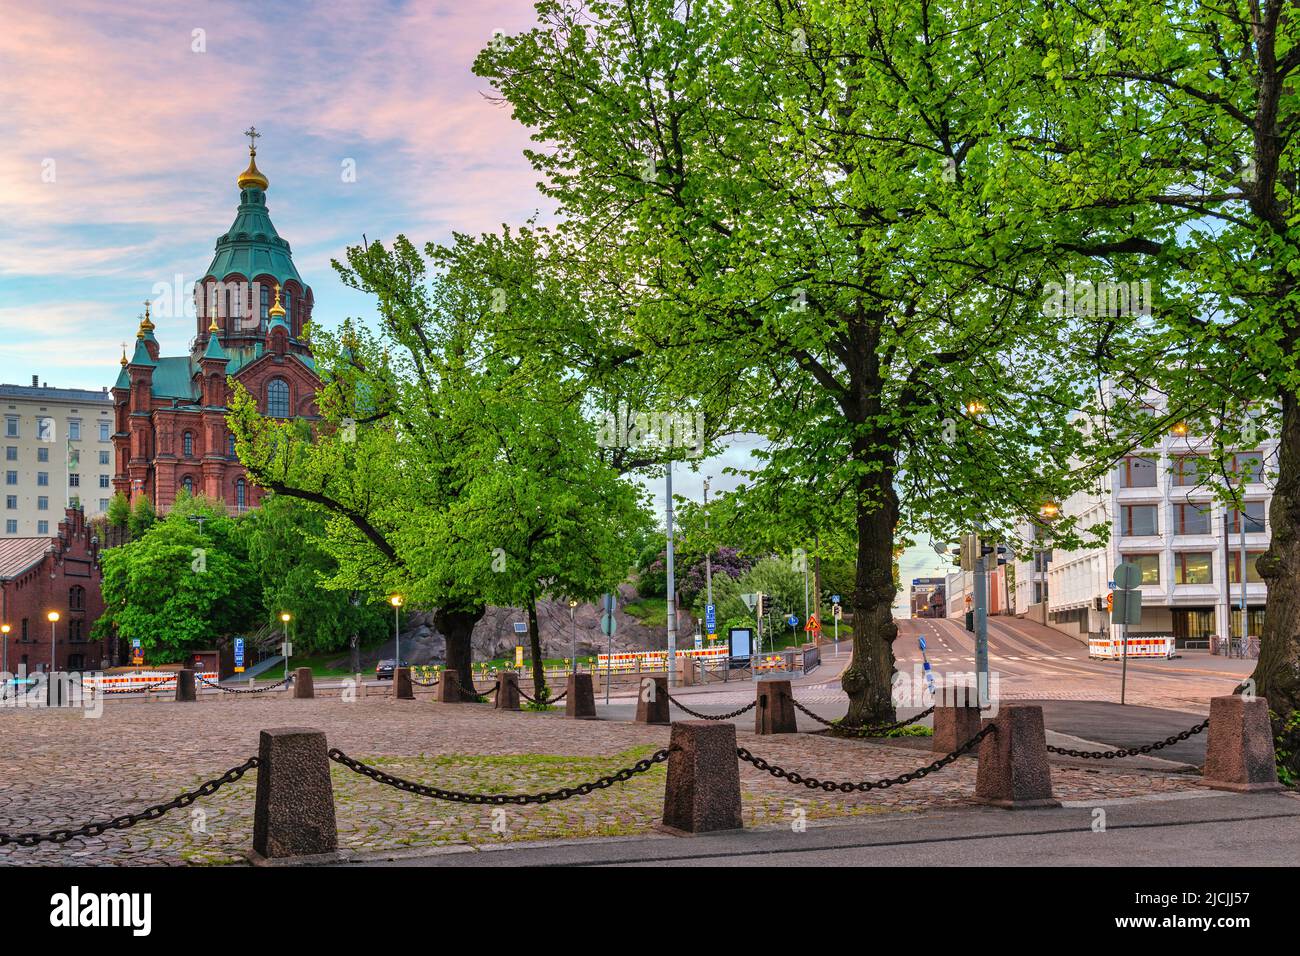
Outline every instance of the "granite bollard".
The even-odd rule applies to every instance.
[[[1042,709],[1039,705],[1004,704],[998,716],[989,721],[996,729],[982,740],[979,746],[975,798],[979,802],[1009,809],[1019,809],[1061,806],[1053,796]]]
[[[324,732],[307,728],[281,728],[262,731],[259,744],[252,858],[256,864],[294,857],[309,857],[335,853],[339,850],[327,744]]]
[[[593,683],[591,674],[571,673],[566,680],[565,713],[566,717],[578,719],[596,719],[596,714]]]
[[[196,688],[195,671],[191,669],[182,669],[177,672],[176,683],[175,700],[179,702],[196,702]]]
[[[1245,793],[1272,792],[1282,789],[1276,774],[1276,761],[1267,700],[1259,697],[1247,698],[1239,694],[1211,698],[1205,764],[1201,783],[1211,788]]]
[[[666,677],[643,677],[639,683],[635,722],[642,723],[667,725],[669,721],[669,703]]]
[[[298,699],[314,699],[313,671],[308,667],[300,667],[295,669],[293,683],[293,698]]]
[[[497,676],[498,688],[494,703],[495,709],[520,711],[520,693],[518,675],[512,671],[503,671]]]
[[[946,754],[955,750],[980,731],[982,725],[979,707],[962,705],[950,706],[937,705],[934,710],[933,725],[932,752]]]
[[[440,674],[439,681],[435,689],[435,700],[444,703],[458,703],[463,701],[460,689],[459,673],[453,670],[445,669]]]
[[[755,734],[764,735],[797,732],[796,719],[790,680],[762,680],[757,683],[757,694],[755,712]]]
[[[405,667],[396,667],[393,672],[393,689],[395,698],[403,700],[413,700],[415,696],[409,668]]]
[[[661,829],[680,834],[690,834],[742,828],[741,800],[735,726],[731,722],[684,721],[672,723],[663,816]]]

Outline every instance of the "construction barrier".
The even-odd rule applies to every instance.
[[[597,655],[596,673],[624,673],[642,671],[666,671],[667,650],[647,651]],[[699,649],[691,648],[679,648],[676,652],[676,658],[688,658],[711,663],[728,661],[730,649],[725,645]]]
[[[1135,635],[1127,638],[1127,654],[1128,658],[1173,658],[1175,651],[1175,642],[1172,636],[1158,636],[1146,637]],[[1117,660],[1124,656],[1124,643],[1117,639],[1103,638],[1090,638],[1089,643],[1089,655],[1090,659]]]
[[[150,670],[136,673],[95,676],[87,674],[82,676],[83,686],[103,691],[116,691],[143,690],[158,685],[160,681],[167,681],[177,677],[177,671]],[[218,675],[214,672],[196,673],[196,677],[213,682],[218,682]]]

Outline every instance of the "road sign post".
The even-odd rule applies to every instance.
[[[1121,705],[1126,704],[1127,650],[1127,625],[1140,623],[1141,615],[1141,570],[1134,564],[1125,562],[1116,566],[1114,573],[1114,581],[1116,588],[1111,598],[1111,619],[1118,629],[1122,652]]]

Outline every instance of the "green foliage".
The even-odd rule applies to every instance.
[[[296,650],[307,653],[348,648],[352,636],[356,634],[362,647],[389,635],[391,607],[378,596],[368,595],[366,600],[348,591],[326,589],[322,583],[337,574],[337,562],[322,548],[327,518],[322,511],[294,499],[272,494],[255,510],[239,521],[239,536],[247,550],[252,578],[260,583],[264,621],[275,622],[281,610],[293,613],[292,630]]]
[[[156,512],[152,503],[148,497],[142,494],[136,496],[130,512],[127,524],[129,533],[132,539],[139,539],[151,528],[157,519]]]
[[[102,552],[104,612],[93,628],[97,640],[115,634],[126,643],[138,637],[150,663],[183,660],[191,650],[212,648],[220,637],[252,627],[261,616],[260,591],[234,520],[219,505],[182,495],[164,519],[154,521],[144,532],[125,545]],[[202,532],[193,517],[203,516]]]
[[[106,515],[107,524],[112,527],[124,529],[128,527],[132,513],[131,505],[124,493],[120,491],[116,491],[110,500]]]

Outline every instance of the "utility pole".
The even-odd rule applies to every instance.
[[[1246,478],[1243,473],[1240,489],[1241,493],[1240,502],[1237,511],[1237,518],[1239,526],[1239,579],[1241,587],[1240,607],[1242,616],[1240,654],[1244,660],[1247,655],[1247,646],[1249,633],[1248,618],[1247,589],[1246,536],[1245,492],[1246,488]]]
[[[979,527],[977,523],[974,537],[974,610],[976,634],[976,662],[978,699],[981,708],[988,706],[989,672],[987,621],[987,575],[983,541],[979,535]]]
[[[706,553],[706,604],[711,606],[713,602],[711,584],[711,547]],[[706,477],[703,486],[703,494],[705,513],[705,528],[707,533],[709,528],[708,505],[708,499],[711,477]]]
[[[666,483],[666,516],[667,538],[666,572],[667,584],[666,600],[667,634],[667,682],[669,687],[676,687],[675,674],[677,635],[674,553],[674,522],[672,480],[672,458],[668,460]]]

